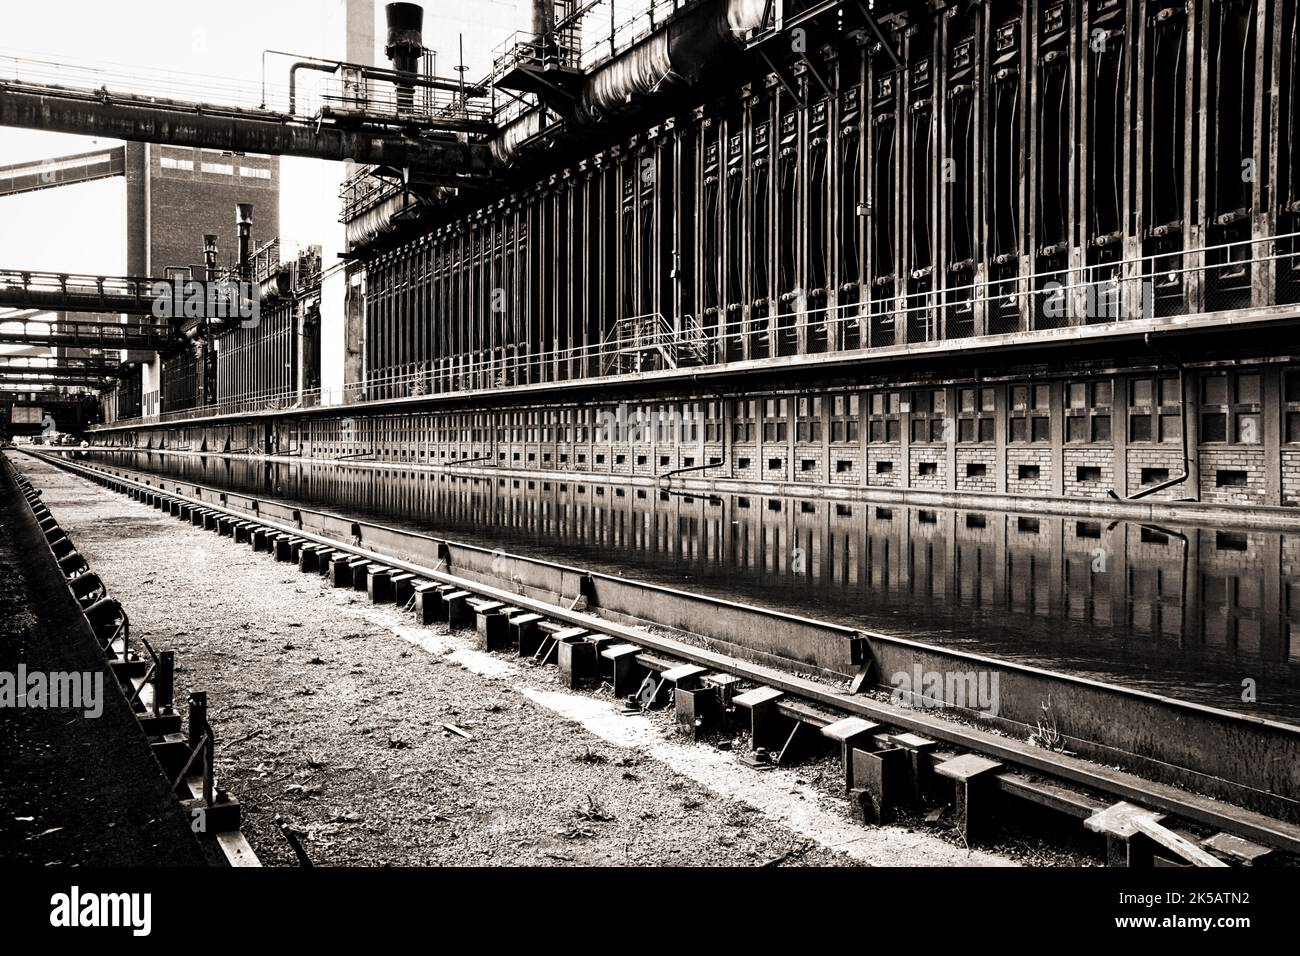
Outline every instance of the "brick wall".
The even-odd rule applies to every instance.
[[[798,483],[817,484],[824,484],[827,480],[826,476],[827,471],[823,455],[823,448],[821,444],[797,444],[795,450],[793,476],[794,481]],[[812,462],[811,466],[806,470],[805,462]]]
[[[1113,449],[1104,446],[1066,447],[1063,454],[1064,468],[1064,493],[1068,496],[1091,497],[1105,497],[1114,486]]]
[[[913,445],[910,451],[910,464],[909,486],[916,489],[944,490],[947,486],[947,450],[945,446],[922,445]]]
[[[742,444],[733,446],[732,454],[733,472],[733,477],[745,480],[761,480],[762,465],[759,460],[757,446],[753,444]]]
[[[1263,503],[1265,492],[1264,453],[1262,448],[1226,447],[1207,447],[1201,449],[1199,462],[1202,500],[1210,502],[1230,503]],[[1245,483],[1241,485],[1233,484],[1218,485],[1219,479],[1231,480],[1235,477],[1226,473],[1244,473]]]
[[[1181,449],[1151,448],[1140,446],[1130,446],[1126,460],[1127,471],[1128,493],[1132,494],[1159,482],[1155,480],[1143,481],[1143,471],[1154,469],[1165,471],[1171,479],[1181,473],[1183,466]],[[1180,498],[1189,496],[1184,482],[1149,496],[1156,499]],[[1160,477],[1147,474],[1149,479]]]
[[[140,212],[147,212],[146,261],[136,261],[141,271],[153,276],[163,275],[166,267],[184,267],[203,263],[203,234],[217,234],[221,265],[234,264],[237,245],[234,207],[244,201],[254,205],[253,248],[279,236],[279,157],[225,155],[219,152],[181,147],[151,145],[128,153],[128,164],[138,164],[147,170],[143,191],[144,202]],[[163,168],[163,160],[189,164],[191,168]],[[268,179],[243,172],[252,168],[270,172]],[[204,172],[204,163],[213,169],[230,167],[230,172]]]
[[[847,486],[857,486],[863,483],[862,478],[861,454],[859,448],[855,446],[836,446],[832,445],[830,453],[830,458],[827,464],[827,483],[834,485]],[[845,463],[845,468],[841,471],[841,463]]]
[[[956,453],[956,490],[963,491],[995,492],[997,487],[996,474],[996,449],[991,445],[974,445],[970,446],[958,446]],[[971,474],[970,465],[983,466],[983,474]]]
[[[1284,449],[1282,453],[1282,498],[1283,504],[1293,506],[1300,505],[1300,451],[1289,451]]]
[[[871,444],[868,449],[868,484],[872,486],[891,487],[898,487],[902,484],[901,463],[901,451],[898,445]],[[881,462],[890,465],[890,471],[881,471]]]
[[[760,480],[772,482],[783,482],[787,480],[789,475],[787,450],[784,446],[778,447],[771,445],[764,445],[761,456],[761,460],[758,464],[761,471]]]
[[[1013,447],[1007,449],[1007,489],[1009,493],[1036,496],[1050,495],[1052,487],[1051,464],[1051,452],[1049,448],[1025,447]],[[1038,468],[1036,477],[1032,477],[1028,474],[1021,478],[1021,465]]]

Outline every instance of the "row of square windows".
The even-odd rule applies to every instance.
[[[585,442],[613,432],[633,441],[722,442],[724,426],[722,401],[599,410],[593,408],[507,412],[498,419],[489,413],[442,417],[431,427],[434,440],[488,441],[495,434],[497,441],[544,441]],[[947,389],[895,390],[868,394],[868,442],[899,443],[905,412],[909,417],[912,443],[989,443],[996,441],[997,388],[958,388],[956,419],[949,418]],[[1260,444],[1262,440],[1262,377],[1258,372],[1207,374],[1200,382],[1200,442]],[[1127,384],[1128,442],[1172,443],[1183,439],[1177,377],[1132,378]],[[1064,383],[1064,441],[1071,443],[1104,443],[1112,441],[1113,393],[1110,381]],[[829,440],[833,443],[857,443],[860,438],[860,393],[795,398],[795,439],[802,444],[822,442],[825,402],[830,404]],[[791,398],[731,399],[733,443],[753,444],[761,432],[763,442],[785,442],[789,436]],[[1012,385],[1008,392],[1007,437],[1011,443],[1049,443],[1052,384]],[[1290,371],[1284,377],[1282,441],[1300,444],[1300,370]]]

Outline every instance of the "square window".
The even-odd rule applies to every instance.
[[[995,439],[995,424],[993,418],[981,418],[979,421],[979,442],[993,442]]]
[[[843,474],[851,471],[853,466],[853,462],[848,460],[837,460],[836,465],[836,472]]]
[[[1071,416],[1066,419],[1067,425],[1067,430],[1066,440],[1070,442],[1084,442],[1089,440],[1088,420],[1087,416],[1081,415]]]
[[[1201,416],[1201,440],[1205,442],[1226,442],[1228,438],[1227,431],[1227,415],[1220,413],[1208,413]]]
[[[1159,417],[1160,441],[1166,442],[1182,440],[1182,420],[1179,414],[1161,414]]]
[[[1148,406],[1152,404],[1153,394],[1153,384],[1151,379],[1138,379],[1130,382],[1130,406]]]
[[[1048,418],[1042,417],[1036,417],[1032,419],[1032,433],[1034,442],[1045,442],[1049,441],[1050,433],[1050,422]]]
[[[1237,402],[1250,404],[1261,402],[1261,377],[1257,372],[1249,374],[1238,374],[1237,379]]]
[[[1131,415],[1129,419],[1129,440],[1147,442],[1152,440],[1152,416],[1147,414]]]
[[[817,463],[816,460],[808,459],[801,459],[800,466],[802,472],[806,473],[815,471],[817,467]]]
[[[878,474],[887,474],[892,473],[893,467],[893,461],[877,461],[875,465],[875,472]]]
[[[976,424],[973,419],[959,419],[958,440],[964,443],[969,443],[975,441],[975,428]]]
[[[1228,400],[1227,379],[1225,375],[1210,375],[1203,380],[1202,399],[1204,405],[1219,405],[1226,404]]]
[[[1013,418],[1011,421],[1011,442],[1026,442],[1028,439],[1028,423],[1026,419],[1022,418]]]
[[[1018,479],[1024,481],[1035,481],[1039,479],[1040,475],[1040,466],[1036,465],[1031,465],[1023,464],[1018,466]]]
[[[1236,419],[1236,425],[1235,442],[1242,444],[1259,444],[1262,440],[1260,430],[1260,418],[1259,414],[1237,414]]]
[[[1300,370],[1286,372],[1284,383],[1284,394],[1286,402],[1300,403]]]
[[[767,463],[767,467],[769,471],[780,470],[784,464],[780,458],[770,458]]]
[[[923,476],[933,476],[937,475],[937,462],[920,462],[918,465],[918,475]]]
[[[1111,439],[1111,417],[1108,415],[1097,415],[1092,417],[1092,433],[1091,440],[1094,442],[1109,442]]]
[[[1248,550],[1248,538],[1246,534],[1238,532],[1216,532],[1216,550],[1225,551],[1239,551],[1244,552]]]

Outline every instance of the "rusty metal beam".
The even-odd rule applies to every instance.
[[[125,147],[116,147],[72,155],[52,157],[22,163],[0,166],[0,197],[16,195],[69,185],[125,175]]]
[[[436,175],[472,177],[486,175],[492,164],[487,145],[463,143],[450,138],[414,137],[402,130],[379,128],[347,129],[327,123],[309,124],[289,115],[260,110],[240,110],[193,103],[161,103],[120,95],[102,98],[80,91],[43,88],[38,93],[9,82],[0,86],[0,125],[128,140],[266,154],[303,156],[329,160],[417,168]]]

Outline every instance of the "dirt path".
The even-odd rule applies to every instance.
[[[313,576],[41,463],[17,457],[77,546],[131,614],[133,635],[178,651],[177,700],[191,689],[207,690],[218,743],[218,775],[245,805],[245,832],[264,863],[292,864],[294,857],[272,822],[278,814],[307,835],[307,852],[319,864],[461,865],[568,864],[794,865],[992,865],[1009,862],[999,854],[966,850],[930,832],[903,827],[865,828],[847,819],[847,801],[831,795],[837,762],[758,774],[738,764],[733,754],[674,738],[667,715],[623,717],[607,696],[561,691],[552,669],[533,668],[511,655],[487,654],[445,629],[417,627],[395,608],[371,606],[362,594],[330,588]]]

